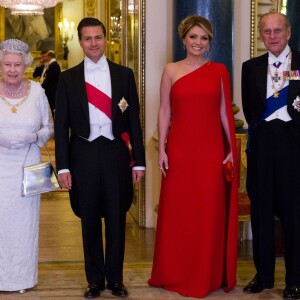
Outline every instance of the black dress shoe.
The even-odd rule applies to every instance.
[[[119,297],[126,297],[128,296],[128,292],[126,288],[123,283],[108,283],[107,286],[108,289],[112,290],[112,295]]]
[[[300,288],[298,287],[286,287],[284,290],[283,294],[283,298],[286,299],[300,299]]]
[[[252,280],[243,290],[244,293],[259,293],[263,291],[265,289],[271,289],[275,286],[274,285],[273,283],[269,284],[266,284],[261,280],[256,275]]]
[[[104,285],[94,284],[89,284],[84,294],[84,297],[87,298],[95,298],[100,296],[101,291],[105,290]]]

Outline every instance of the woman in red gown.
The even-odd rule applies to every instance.
[[[236,283],[237,251],[238,234],[236,148],[234,122],[231,102],[229,73],[224,65],[207,60],[206,56],[213,36],[211,22],[200,16],[190,16],[181,22],[178,29],[187,53],[186,58],[175,63],[167,64],[162,75],[161,88],[161,101],[158,117],[159,145],[159,158],[158,163],[163,175],[160,196],[156,240],[152,273],[148,283],[153,286],[160,287],[188,296],[202,298],[212,291],[223,287],[226,291],[234,287]],[[233,163],[233,179],[227,182],[224,175],[224,164],[229,161]]]

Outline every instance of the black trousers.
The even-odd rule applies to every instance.
[[[74,188],[80,210],[86,275],[88,283],[93,284],[105,284],[105,279],[109,282],[122,282],[123,278],[123,267],[125,244],[126,213],[130,206],[132,199],[132,171],[129,165],[130,161],[129,154],[122,140],[115,140],[111,141],[104,137],[100,137],[90,143],[79,137],[75,137],[71,144],[71,157],[72,191]],[[105,224],[105,244],[102,235],[102,222],[101,218],[104,218]]]
[[[254,261],[258,276],[267,284],[274,283],[275,255],[274,222],[274,215],[278,216],[282,224],[284,235],[284,251],[286,271],[286,276],[285,278],[287,286],[300,286],[300,130],[292,121],[286,122],[279,120],[275,120],[268,122],[262,122],[254,131],[250,138],[250,151],[248,155],[247,178],[247,189],[251,202],[251,216],[253,240],[253,253]]]

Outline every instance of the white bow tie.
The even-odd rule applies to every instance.
[[[107,69],[107,63],[104,61],[100,61],[102,62],[94,63],[88,62],[87,61],[86,68],[88,71],[99,70],[106,71]]]

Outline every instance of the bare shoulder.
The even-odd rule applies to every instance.
[[[165,67],[163,72],[164,76],[169,78],[172,84],[181,77],[185,75],[186,73],[187,72],[185,67],[183,61],[180,61],[176,62],[168,63]]]
[[[170,62],[172,63],[167,63],[164,68],[164,71],[162,72],[167,73],[173,73],[174,71],[175,69],[176,71],[176,64],[178,63],[174,62]]]
[[[176,61],[178,62],[173,62],[166,64],[165,68],[166,70],[175,71],[182,68],[183,61]]]

